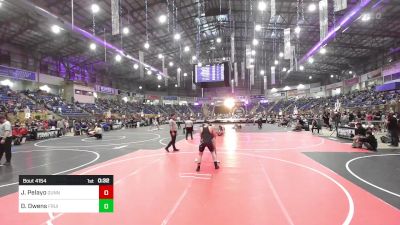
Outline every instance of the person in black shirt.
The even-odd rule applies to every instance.
[[[218,161],[217,159],[215,141],[216,135],[212,127],[208,124],[204,124],[202,128],[200,130],[200,137],[201,137],[199,149],[199,158],[197,161],[198,164],[196,170],[198,172],[200,171],[200,167],[204,150],[207,147],[211,153],[214,163],[215,169],[219,169]]]
[[[391,142],[390,146],[398,146],[399,139],[398,134],[398,125],[397,120],[393,115],[391,112],[388,117],[387,124],[387,128],[390,134],[391,138]]]
[[[362,147],[368,150],[375,151],[377,151],[377,145],[378,147],[377,140],[374,135],[373,135],[371,131],[367,131],[366,133],[366,137],[364,138],[360,138],[361,144],[362,142]]]
[[[366,135],[366,129],[362,127],[361,123],[358,123],[356,124],[355,135],[353,139],[353,145],[352,143],[353,148],[361,148],[362,146],[362,144],[361,139],[365,137]]]
[[[262,117],[261,117],[259,118],[258,118],[257,122],[259,130],[260,129],[262,129],[262,125],[263,121],[262,122]]]

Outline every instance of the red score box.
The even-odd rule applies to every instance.
[[[113,199],[113,185],[100,185],[99,188],[99,199]]]

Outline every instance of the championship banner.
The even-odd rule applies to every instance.
[[[192,90],[196,90],[196,86],[193,79],[194,79],[193,72],[192,70],[192,77],[191,75],[192,79]]]
[[[347,8],[347,0],[334,0],[334,10],[335,12],[343,10]]]
[[[320,27],[320,40],[322,40],[326,37],[328,30],[328,4],[327,0],[321,0],[319,3],[319,9]]]
[[[254,67],[252,68],[250,68],[250,84],[253,85],[254,85]]]
[[[167,88],[168,84],[168,69],[167,68],[163,68],[163,72],[165,81],[165,85]]]
[[[243,62],[241,62],[241,79],[244,80],[245,80],[245,63]]]
[[[275,68],[273,65],[271,68],[271,85],[275,85]]]
[[[267,76],[264,76],[264,91],[268,90],[267,89]]]
[[[235,62],[234,65],[234,77],[235,85],[237,88],[238,84],[238,71],[237,62]]]
[[[275,0],[271,0],[271,18],[274,18],[276,14],[276,4]]]
[[[294,46],[292,46],[292,51],[293,51],[292,55],[293,53],[294,69],[295,67],[297,71],[298,69],[297,59],[296,54],[297,56],[296,51],[296,47]]]
[[[291,57],[291,49],[290,32],[290,28],[286,28],[288,29],[284,29],[284,59],[290,59]]]
[[[139,65],[140,79],[143,79],[144,77],[144,66],[143,68],[144,60],[144,53],[143,51],[139,51],[139,63],[140,61]]]
[[[111,10],[112,28],[112,35],[116,35],[120,33],[120,14],[119,16],[120,9],[119,4],[119,0],[111,0]]]
[[[235,62],[235,42],[234,35],[236,34],[232,33],[231,36],[231,56],[230,60],[232,62],[230,63]]]
[[[290,53],[291,51],[290,58],[290,70],[293,71],[294,67],[294,46],[290,46],[290,50],[291,48]]]
[[[231,93],[234,94],[234,81],[232,81],[231,84]]]
[[[181,70],[177,70],[177,86],[180,87],[181,87]]]
[[[251,67],[251,63],[250,59],[252,58],[251,53],[251,49],[250,45],[246,45],[246,51],[245,49],[246,53],[245,51],[246,55],[246,69],[250,69]]]

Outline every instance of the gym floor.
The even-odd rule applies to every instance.
[[[13,165],[0,167],[0,225],[70,225],[74,224],[87,225],[107,225],[111,224],[126,225],[189,225],[219,225],[223,224],[238,225],[284,224],[325,225],[351,224],[358,225],[400,225],[400,151],[392,150],[380,150],[376,153],[352,148],[350,144],[315,136],[308,132],[294,132],[271,125],[264,125],[262,131],[252,124],[244,126],[236,132],[231,125],[226,125],[226,135],[217,138],[217,151],[221,169],[214,170],[211,156],[206,149],[204,156],[201,171],[195,172],[199,138],[196,126],[194,140],[186,141],[180,131],[177,144],[180,152],[168,153],[163,148],[169,140],[168,126],[163,126],[161,130],[150,131],[146,128],[118,130],[104,133],[103,140],[95,140],[84,136],[49,139],[13,147]],[[18,178],[19,174],[99,174],[114,175],[114,214],[18,214]]]

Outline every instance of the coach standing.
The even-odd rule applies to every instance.
[[[2,165],[10,165],[11,163],[11,157],[12,155],[11,150],[12,134],[12,130],[11,123],[8,121],[6,119],[4,115],[0,115],[0,162],[2,158],[4,153],[5,153],[6,161],[7,162]]]
[[[171,114],[170,121],[169,119],[169,124],[171,140],[167,146],[166,147],[165,149],[168,153],[169,151],[169,147],[171,146],[173,147],[173,151],[178,151],[180,150],[176,148],[175,145],[177,133],[177,124],[175,120],[175,114]]]
[[[392,113],[390,113],[388,117],[387,124],[387,128],[390,134],[391,138],[391,144],[388,146],[393,146],[398,147],[399,143],[399,139],[398,134],[399,136],[398,129],[398,122],[396,118],[394,117]]]

